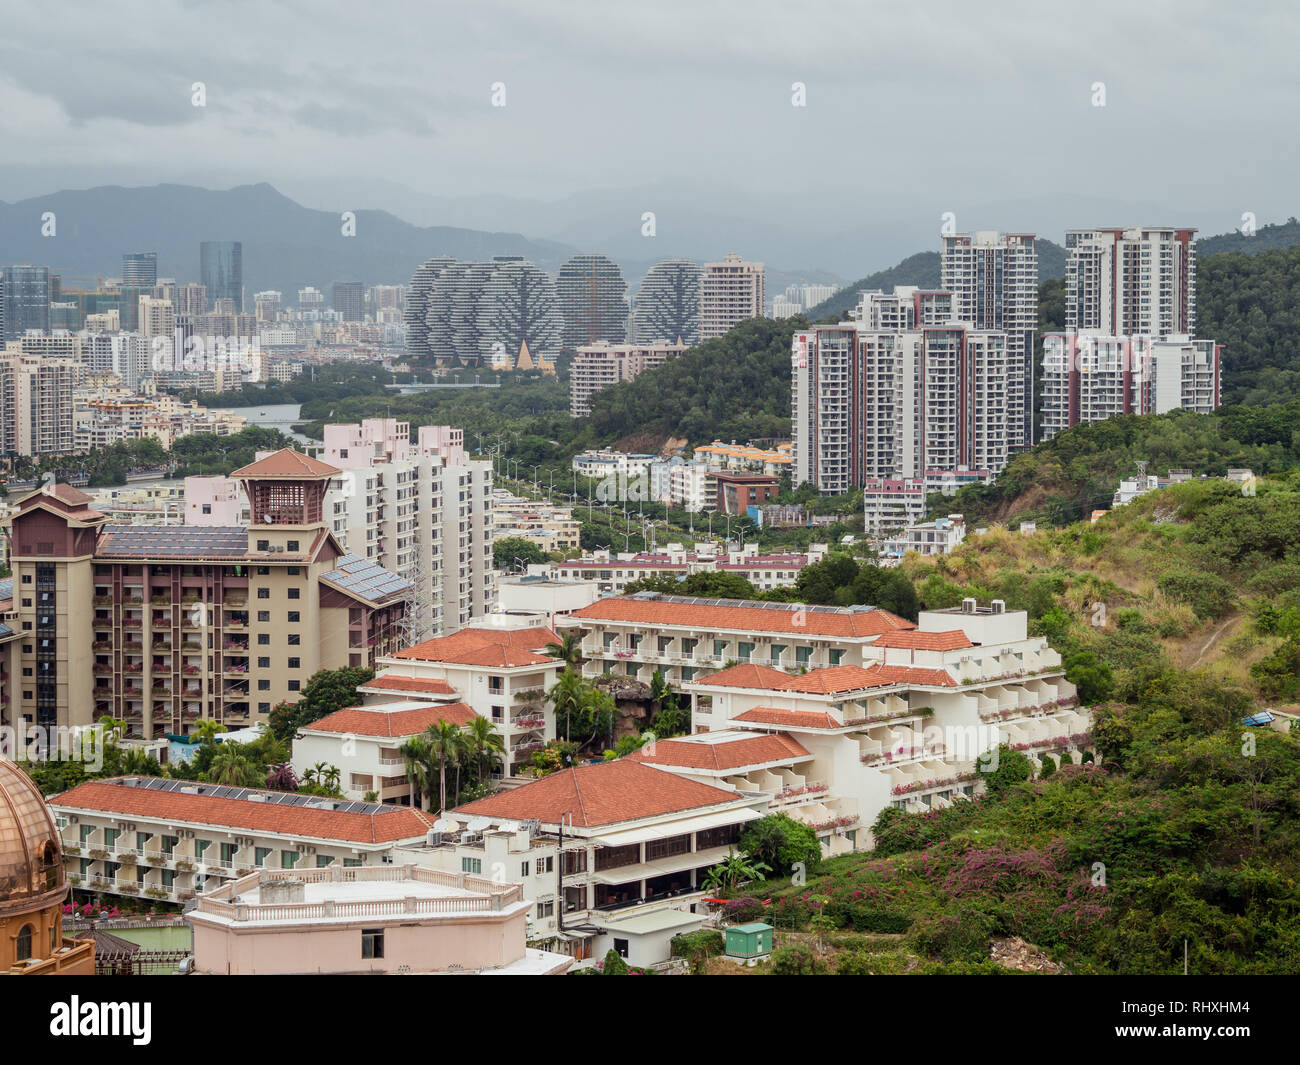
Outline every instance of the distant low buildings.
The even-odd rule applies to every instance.
[[[612,554],[608,551],[598,551],[582,557],[552,564],[549,572],[559,579],[583,582],[597,589],[601,595],[621,595],[628,584],[647,577],[668,576],[683,578],[695,573],[708,572],[733,573],[744,578],[760,590],[793,586],[803,568],[824,558],[828,548],[827,544],[813,544],[808,552],[763,553],[758,547],[751,545],[736,551],[721,551],[700,545],[691,551],[671,542],[662,551]]]

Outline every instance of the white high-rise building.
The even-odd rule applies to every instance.
[[[1005,466],[1008,454],[1008,341],[1005,332],[973,329],[962,323],[953,322],[903,331],[863,329],[848,323],[794,333],[792,360],[792,415],[795,439],[795,484],[811,483],[824,495],[840,494],[878,479],[923,479],[928,471],[967,468],[997,471]]]
[[[1103,336],[1144,336],[1161,339],[1171,335],[1195,336],[1195,229],[1176,227],[1137,227],[1072,230],[1066,233],[1067,260],[1065,330],[1082,333],[1091,331]]]
[[[1051,333],[1044,336],[1043,377],[1043,434],[1044,440],[1078,424],[1089,424],[1122,414],[1156,414],[1181,409],[1210,414],[1220,403],[1220,349],[1212,340],[1195,340],[1178,333],[1159,339],[1143,336],[1108,336],[1090,330],[1080,333]]]
[[[1001,331],[1007,335],[1007,444],[1012,453],[1033,445],[1033,352],[1038,310],[1038,282],[1037,253],[1033,234],[1000,234],[989,230],[968,234],[946,235],[942,239],[940,288],[954,294],[956,318],[976,329]]]
[[[737,254],[728,254],[723,261],[704,264],[700,285],[700,339],[705,340],[721,336],[743,321],[765,315],[765,269],[763,263],[745,261]]]
[[[417,588],[411,607],[415,622],[414,640],[449,633],[490,612],[494,604],[492,462],[468,459],[464,452],[463,430],[444,426],[421,426],[413,442],[409,423],[388,419],[367,419],[358,424],[325,426],[321,459],[343,470],[326,499],[326,517],[347,549],[409,579]]]

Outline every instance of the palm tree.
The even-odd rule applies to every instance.
[[[565,740],[570,739],[572,719],[582,708],[587,687],[578,673],[567,670],[560,674],[556,682],[547,693],[547,699],[554,705],[557,728],[557,732],[562,719],[564,723]]]
[[[563,634],[559,642],[552,642],[547,644],[544,649],[546,654],[554,658],[562,659],[566,664],[566,671],[575,673],[582,660],[581,634],[570,631]]]
[[[413,736],[404,742],[399,749],[406,761],[406,770],[411,793],[410,801],[412,808],[421,809],[421,797],[432,793],[430,768],[431,760],[429,746],[424,736]]]
[[[213,756],[206,773],[206,779],[212,783],[237,787],[254,787],[265,786],[265,781],[258,769],[242,750],[239,744],[227,743],[219,746]]]
[[[704,883],[706,889],[729,893],[745,883],[756,880],[762,879],[763,874],[771,871],[771,867],[760,861],[753,861],[743,852],[738,853],[730,848],[727,857],[707,872]]]
[[[481,781],[490,778],[492,766],[499,761],[504,761],[504,740],[487,717],[476,716],[469,726],[465,734],[466,741],[471,751]]]
[[[226,725],[211,719],[206,718],[196,723],[189,736],[196,739],[198,743],[203,744],[215,742],[215,734],[223,733],[228,730]]]
[[[458,757],[461,744],[459,727],[451,722],[443,720],[427,728],[424,734],[431,758],[438,763],[439,807],[440,813],[446,810],[446,766],[448,760]]]

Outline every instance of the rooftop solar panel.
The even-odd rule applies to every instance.
[[[153,777],[137,777],[130,786],[154,791],[183,792],[187,789],[201,788],[201,794],[205,796],[243,800],[248,800],[255,795],[262,797],[260,801],[281,805],[301,807],[310,807],[328,804],[328,808],[335,811],[370,814],[391,812],[403,808],[391,805],[351,800],[334,800],[311,795],[211,784],[180,779]]]

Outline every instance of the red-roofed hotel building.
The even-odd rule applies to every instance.
[[[861,649],[861,661],[797,673],[758,663],[731,666],[682,685],[691,698],[694,731],[714,738],[759,732],[796,740],[807,753],[793,751],[780,767],[729,775],[726,782],[740,790],[768,793],[774,806],[815,827],[827,855],[870,847],[869,826],[887,805],[917,811],[944,807],[979,791],[975,760],[1003,743],[1024,751],[1032,760],[1077,761],[1090,746],[1091,711],[1078,706],[1076,689],[1065,677],[1060,655],[1041,637],[1028,637],[1026,612],[1005,610],[1000,600],[982,608],[969,599],[960,608],[921,612],[918,626],[886,632]],[[657,742],[653,763],[676,772],[692,772],[673,740]]]

